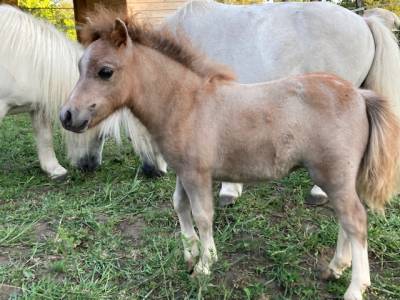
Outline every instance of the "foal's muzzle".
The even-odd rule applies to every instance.
[[[90,117],[88,113],[80,112],[76,110],[67,107],[63,107],[60,113],[60,120],[62,124],[63,127],[67,130],[72,131],[77,133],[81,133],[87,129],[89,123]]]

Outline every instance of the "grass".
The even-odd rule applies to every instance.
[[[103,164],[100,170],[92,174],[84,174],[70,168],[69,179],[60,183],[50,181],[40,170],[30,126],[27,116],[6,117],[0,127],[0,284],[0,299],[6,288],[16,289],[21,299],[266,299],[340,299],[349,283],[349,271],[338,281],[325,282],[318,279],[316,270],[319,261],[330,261],[335,245],[337,225],[330,208],[307,208],[302,202],[312,185],[306,172],[299,171],[281,181],[245,187],[245,193],[234,207],[216,210],[214,230],[220,260],[214,267],[212,276],[194,279],[188,274],[184,263],[178,223],[171,201],[175,181],[172,172],[159,180],[149,180],[139,176],[139,164],[127,142],[117,148],[111,141],[106,144]],[[398,198],[387,210],[386,218],[369,215],[369,237],[372,286],[365,299],[400,299],[400,202]],[[63,165],[68,166],[60,137],[56,137],[56,151]]]

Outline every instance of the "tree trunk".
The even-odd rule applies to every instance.
[[[0,4],[8,4],[16,6],[18,6],[18,0],[0,0]]]
[[[363,0],[356,0],[356,7],[359,8],[363,7]]]

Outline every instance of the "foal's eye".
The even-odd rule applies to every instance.
[[[101,79],[106,80],[110,79],[112,76],[114,71],[109,67],[102,67],[98,73],[98,75]]]

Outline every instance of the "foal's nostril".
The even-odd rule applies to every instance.
[[[72,119],[72,114],[68,109],[65,113],[64,121],[67,123],[71,123]]]
[[[84,128],[86,127],[89,122],[89,120],[85,120],[82,124],[81,127]]]
[[[70,127],[72,124],[72,114],[70,110],[66,110],[66,111],[61,113],[60,116],[61,121],[65,128],[66,127]]]

